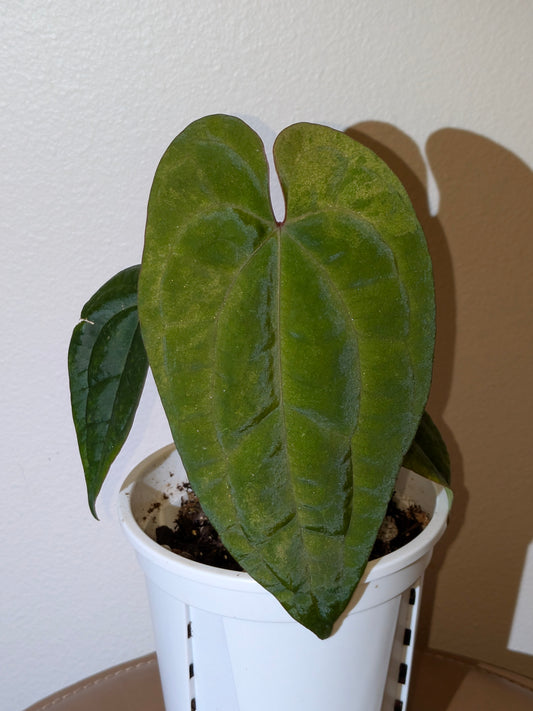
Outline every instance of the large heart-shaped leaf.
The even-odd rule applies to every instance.
[[[148,363],[140,331],[137,308],[137,286],[140,267],[138,265],[121,271],[102,286],[82,309],[81,319],[73,331],[69,347],[68,362],[72,410],[86,480],[90,509],[96,517],[95,501],[111,464],[117,455],[130,430],[147,373]]]
[[[149,203],[145,247],[139,286],[139,312],[145,346],[173,434],[196,494],[229,549],[247,571],[278,598],[292,616],[324,638],[348,602],[366,564],[400,466],[417,430],[430,385],[434,335],[434,308],[431,266],[423,234],[402,185],[379,158],[344,134],[322,126],[299,123],[280,133],[273,154],[287,204],[285,222],[277,224],[270,205],[268,168],[261,140],[247,125],[234,117],[210,116],[192,124],[170,145],[156,172]]]

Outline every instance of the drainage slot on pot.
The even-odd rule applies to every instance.
[[[411,642],[412,632],[410,628],[406,628],[404,631],[403,644],[405,646],[409,646]]]
[[[191,612],[187,608],[187,617],[189,617],[187,624],[187,642],[189,662],[188,670],[189,674],[189,687],[190,709],[192,711],[196,711],[196,692],[195,683],[194,660],[192,641],[193,634],[192,633],[192,623],[189,616]]]
[[[394,711],[402,711],[403,707],[403,701],[399,700],[396,700],[394,704]]]
[[[401,685],[406,683],[408,667],[406,663],[401,663],[399,669],[398,681]]]

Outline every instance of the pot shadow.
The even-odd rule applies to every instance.
[[[530,315],[531,298],[527,307],[533,252],[530,233],[533,222],[533,173],[516,155],[486,138],[464,130],[444,128],[429,136],[425,152],[440,194],[438,215],[432,215],[429,208],[427,166],[416,142],[391,124],[371,121],[353,125],[345,132],[380,155],[398,176],[408,192],[427,239],[433,263],[437,306],[437,330],[433,384],[427,408],[443,435],[451,455],[454,504],[447,531],[434,552],[432,563],[426,574],[417,648],[428,648],[435,637],[443,650],[464,656],[464,649],[487,662],[510,668],[522,674],[533,675],[533,657],[509,651],[507,647],[527,545],[531,539],[530,516],[526,513],[509,555],[500,533],[489,533],[486,542],[469,554],[482,559],[471,568],[471,591],[494,578],[495,557],[505,570],[506,584],[496,590],[498,623],[494,621],[491,603],[487,601],[469,630],[467,608],[477,604],[470,594],[469,586],[459,579],[469,571],[468,553],[463,552],[472,521],[486,520],[487,510],[498,497],[504,502],[503,515],[517,511],[531,498],[526,483],[528,436],[525,429],[527,406],[512,407],[526,384],[520,379],[520,368],[530,383],[529,366],[533,353],[533,339],[523,336],[523,320]],[[503,429],[510,434],[509,453],[495,431],[500,426],[502,402],[509,414]],[[508,467],[520,468],[513,486],[502,486],[503,459]],[[442,619],[445,608],[451,620],[447,633]],[[508,363],[515,363],[518,373],[509,373]],[[478,475],[470,462],[480,460]],[[508,255],[509,237],[514,251],[512,258]],[[454,614],[458,606],[462,606],[462,616]],[[444,415],[450,420],[457,435],[453,433]],[[436,617],[439,629],[432,632]]]

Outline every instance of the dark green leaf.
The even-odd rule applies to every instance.
[[[446,487],[450,487],[450,462],[448,452],[443,439],[438,429],[427,412],[425,410],[414,440],[410,448],[404,458],[403,465],[407,468]]]
[[[150,197],[143,264],[139,287],[139,309],[145,344],[174,438],[196,493],[228,548],[254,578],[272,592],[295,618],[324,638],[349,600],[365,566],[403,458],[414,437],[427,397],[431,374],[434,334],[434,304],[431,266],[423,234],[402,185],[377,156],[342,133],[316,125],[298,124],[287,129],[277,139],[274,156],[288,207],[284,224],[277,225],[270,206],[267,165],[261,141],[247,125],[232,117],[212,116],[193,123],[172,143],[158,167]]]
[[[83,308],[80,321],[73,331],[69,349],[68,360],[72,410],[86,480],[90,509],[96,517],[95,501],[110,466],[123,444],[131,427],[147,373],[148,363],[140,331],[137,308],[137,285],[140,266],[135,266],[120,272],[101,287]]]

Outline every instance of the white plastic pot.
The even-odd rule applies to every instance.
[[[172,525],[182,496],[176,485],[187,477],[173,444],[148,457],[130,474],[120,493],[120,514],[124,529],[134,548],[146,576],[166,711],[323,711],[331,708],[355,711],[405,711],[423,574],[435,544],[446,527],[448,504],[443,488],[403,469],[396,488],[401,499],[418,504],[433,517],[424,531],[414,540],[396,552],[369,563],[351,601],[330,638],[321,640],[292,619],[275,598],[246,573],[220,570],[181,557],[161,547],[152,539],[157,525]]]

